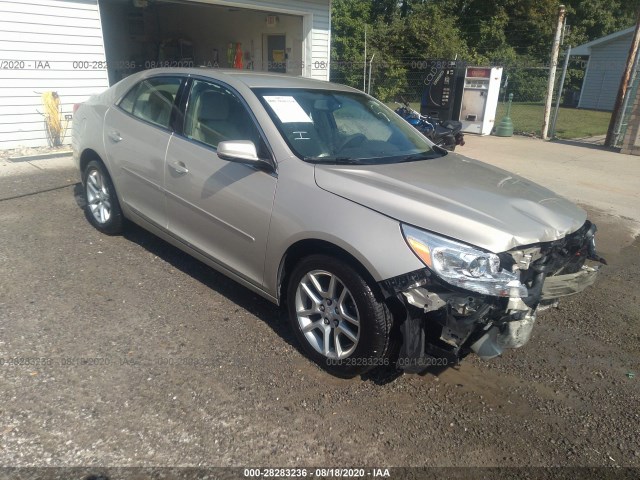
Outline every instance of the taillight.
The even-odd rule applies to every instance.
[[[75,103],[73,106],[73,108],[72,113],[75,114],[81,105],[81,103]]]

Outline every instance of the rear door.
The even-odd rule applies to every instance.
[[[177,114],[176,101],[183,78],[176,76],[160,76],[145,79],[132,88],[119,103],[108,110],[104,124],[104,142],[116,187],[126,207],[145,219],[166,228],[167,224],[164,190],[165,157],[170,138],[173,132],[171,126],[172,116]]]
[[[226,140],[250,140],[254,142],[262,159],[271,157],[254,118],[239,95],[223,85],[194,78],[186,107],[183,135],[174,135],[169,143],[165,173],[168,225],[170,232],[232,272],[258,286],[262,285],[266,244],[277,180],[275,173],[244,164],[227,161],[219,158],[216,152],[217,143]]]

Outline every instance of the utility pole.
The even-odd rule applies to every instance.
[[[558,16],[556,30],[553,43],[550,60],[550,66],[547,91],[545,102],[544,117],[542,128],[542,137],[545,141],[549,139],[548,134],[550,117],[552,105],[552,99],[560,46],[560,40],[562,35],[565,13],[565,6],[560,4],[558,11]]]
[[[365,23],[364,40],[364,53],[363,74],[363,92],[366,92],[367,69],[367,26]]]
[[[370,94],[371,84],[371,79],[372,63],[375,56],[375,53],[374,53],[371,58],[369,62],[369,68],[368,87],[366,93],[369,94]]]
[[[571,54],[571,46],[569,45],[566,50],[566,54],[563,68],[560,81],[558,87],[556,102],[553,118],[551,122],[550,135],[552,138],[555,137],[557,119],[559,111],[563,88],[565,80],[569,62]]]
[[[624,113],[622,106],[624,101],[631,76],[637,55],[640,42],[640,8],[637,14],[636,26],[633,39],[630,47],[625,70],[622,77],[608,128],[607,135],[605,141],[605,145],[609,147],[613,147],[616,140],[616,126]]]

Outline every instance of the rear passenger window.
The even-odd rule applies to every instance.
[[[157,77],[144,80],[134,87],[129,92],[120,102],[119,107],[125,111],[143,120],[165,128],[169,127],[170,119],[177,93],[181,83],[181,79],[177,77]]]

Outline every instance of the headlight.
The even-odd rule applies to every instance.
[[[402,225],[402,232],[409,246],[416,255],[432,271],[449,284],[485,295],[508,297],[526,297],[528,293],[526,286],[520,283],[518,272],[512,272],[500,268],[500,261],[498,256],[452,240],[406,225]]]

